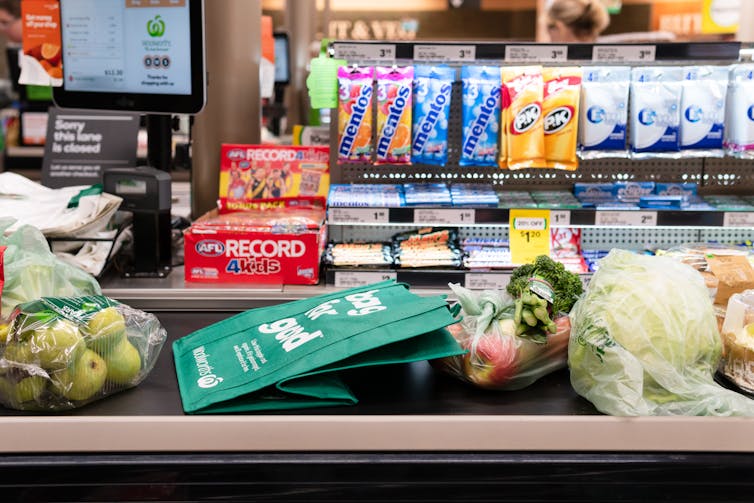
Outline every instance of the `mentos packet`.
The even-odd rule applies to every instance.
[[[411,140],[412,92],[414,71],[414,67],[377,67],[377,126],[376,163],[411,164]]]
[[[641,157],[648,153],[652,156],[662,153],[677,153],[680,149],[680,113],[683,69],[679,67],[640,67],[632,69],[631,94],[631,151]]]
[[[340,67],[338,71],[339,91],[338,130],[339,134],[338,145],[338,161],[360,163],[371,161],[372,151],[372,105],[374,69],[370,67]]]
[[[723,156],[723,141],[725,104],[728,76],[728,68],[721,66],[693,66],[683,68],[681,111],[681,149],[693,155],[718,156]]]
[[[581,157],[585,159],[626,156],[626,137],[628,114],[628,104],[631,67],[583,67],[579,140]]]
[[[725,147],[728,154],[733,156],[747,158],[754,158],[754,65],[735,65],[731,67],[729,84],[727,97],[725,135]]]
[[[513,170],[534,167],[545,167],[544,134],[542,115],[543,87],[542,70],[541,66],[526,66],[524,67],[503,67],[502,72],[502,78],[510,100],[506,114],[507,119],[506,130],[507,144],[506,148],[508,157],[507,168]]]
[[[464,125],[461,155],[459,164],[463,166],[495,166],[497,159],[497,146],[501,100],[501,83],[499,70],[495,67],[487,66],[463,66],[461,72],[463,91],[463,99],[462,116]]]
[[[455,76],[455,70],[447,65],[438,66],[416,66],[414,79],[413,138],[411,155],[414,163],[420,163],[444,166],[447,162],[448,152],[448,121],[450,114],[450,109],[452,86]]]
[[[547,167],[556,169],[575,170],[578,166],[577,150],[578,130],[578,117],[580,96],[581,74],[581,69],[577,67],[562,67],[558,68],[543,68],[544,87],[543,104],[544,141]]]

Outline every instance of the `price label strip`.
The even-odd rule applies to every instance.
[[[511,209],[509,215],[509,236],[511,255],[511,262],[516,265],[533,263],[538,255],[550,255],[551,243],[550,230],[551,214],[550,210],[527,210]]]
[[[565,45],[505,45],[505,62],[565,62],[568,58],[568,47]]]
[[[395,44],[365,44],[343,43],[335,43],[333,47],[336,59],[344,59],[349,62],[370,61],[394,61],[396,58],[396,48]]]
[[[475,224],[475,210],[471,209],[414,209],[414,223],[424,225],[428,224],[457,225],[471,225]]]
[[[389,210],[385,208],[336,208],[329,208],[329,215],[328,222],[331,224],[389,224]]]
[[[505,289],[509,281],[509,276],[505,274],[483,273],[466,273],[464,279],[464,286],[469,289],[476,290],[501,290]]]
[[[610,45],[600,46],[593,46],[592,61],[596,62],[609,63],[634,62],[651,62],[655,61],[656,51],[656,46],[652,45]]]
[[[754,212],[724,212],[724,227],[750,227],[754,228]]]
[[[391,280],[397,280],[397,272],[373,271],[366,272],[356,271],[336,271],[334,281],[335,287],[340,288],[349,288],[363,286],[382,281]]]
[[[570,226],[571,216],[571,212],[567,210],[551,210],[551,227],[566,227]]]
[[[597,211],[595,217],[595,226],[618,227],[627,227],[636,226],[651,227],[657,225],[657,212],[647,211]]]
[[[437,61],[442,62],[473,62],[476,58],[476,47],[472,45],[414,45],[414,61],[431,62]]]

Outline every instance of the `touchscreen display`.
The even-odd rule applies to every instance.
[[[190,16],[188,0],[61,0],[61,19],[64,53],[64,87],[66,91],[81,92],[116,92],[146,94],[188,95],[192,94]]]

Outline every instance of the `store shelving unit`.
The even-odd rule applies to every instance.
[[[751,161],[732,158],[641,159],[615,158],[581,161],[578,170],[571,172],[536,168],[513,171],[489,167],[459,166],[462,131],[461,84],[456,81],[452,93],[448,137],[448,161],[446,166],[406,165],[338,164],[334,148],[331,160],[333,181],[339,183],[483,183],[495,187],[503,200],[506,190],[570,190],[576,182],[648,181],[676,183],[695,182],[701,194],[754,194],[754,172]],[[575,44],[566,46],[553,44],[450,43],[400,42],[393,43],[337,41],[331,44],[330,54],[356,64],[418,64],[445,63],[457,67],[467,64],[523,64],[564,65],[619,64],[632,66],[651,65],[729,64],[739,61],[740,43],[600,44]],[[581,229],[583,247],[594,249],[617,246],[633,249],[712,240],[729,241],[750,239],[754,228],[754,211],[691,211],[671,210],[607,211],[588,209],[552,209],[551,213],[552,227],[577,227]],[[387,240],[394,233],[425,226],[452,226],[458,228],[460,236],[492,237],[507,239],[509,210],[504,208],[451,208],[438,206],[417,208],[330,207],[328,215],[330,238],[337,242]],[[508,274],[505,270],[471,271],[370,270],[349,267],[328,269],[325,276],[328,284],[349,287],[377,277],[393,277],[418,287],[440,287],[451,281],[478,287],[505,286]],[[336,120],[330,138],[337,138]]]

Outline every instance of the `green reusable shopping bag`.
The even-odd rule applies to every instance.
[[[337,375],[336,371],[350,368],[425,360],[460,354],[464,352],[445,328],[455,321],[443,297],[420,297],[409,292],[405,285],[387,281],[275,306],[247,311],[195,332],[175,342],[173,350],[183,407],[186,413],[226,413],[356,404],[357,399]]]

